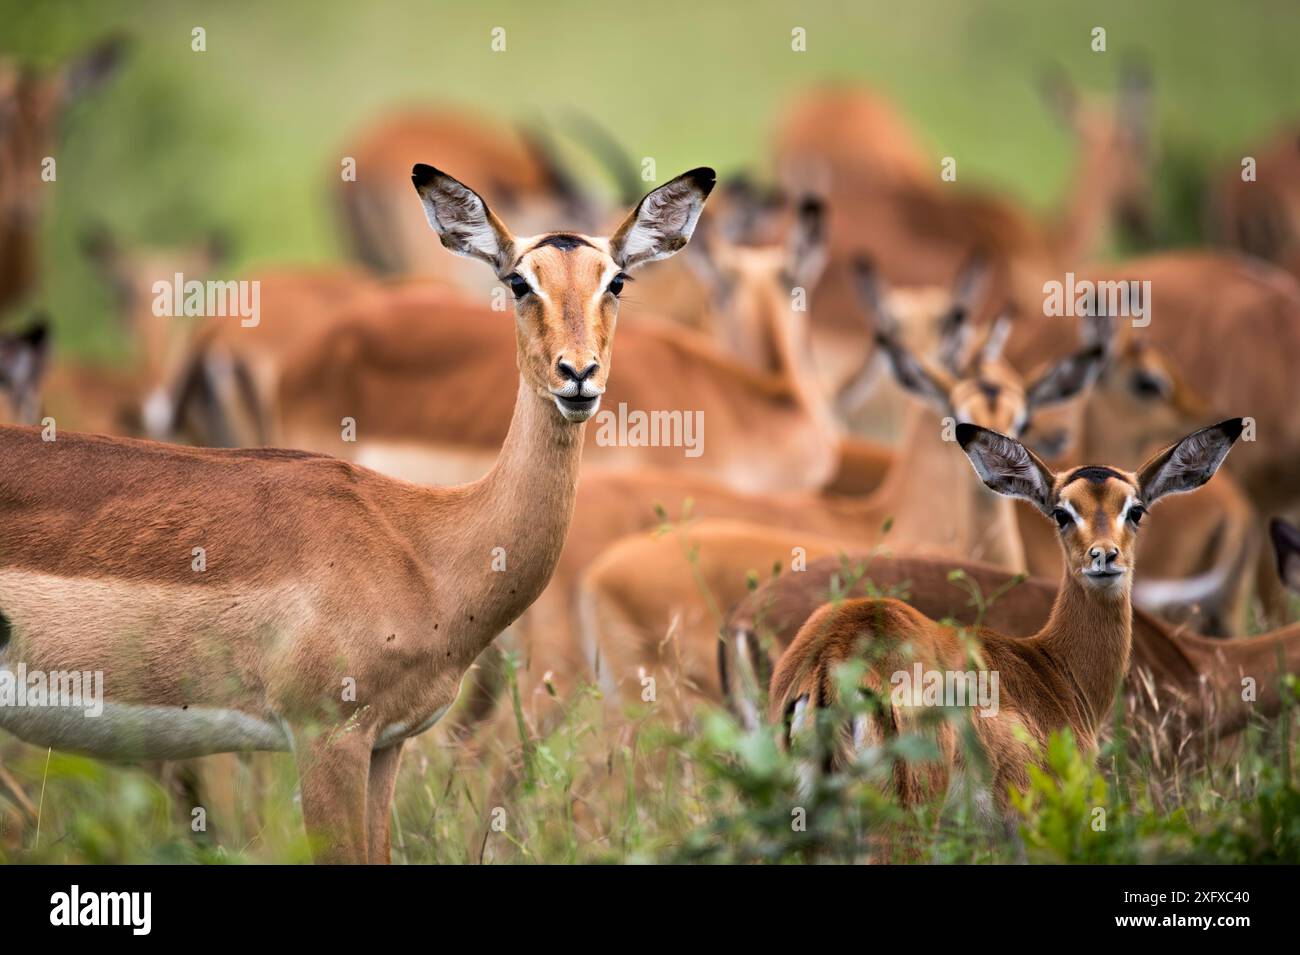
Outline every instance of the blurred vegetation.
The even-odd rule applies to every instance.
[[[723,170],[762,166],[773,119],[790,94],[821,80],[853,78],[890,94],[938,156],[958,156],[962,180],[1002,186],[1040,208],[1053,202],[1070,173],[1069,138],[1039,101],[1036,80],[1045,66],[1059,62],[1082,90],[1113,88],[1119,56],[1135,51],[1148,59],[1154,72],[1162,143],[1168,147],[1158,185],[1166,243],[1195,241],[1204,174],[1297,113],[1293,38],[1300,32],[1300,7],[1290,0],[1258,0],[1246,7],[1207,0],[1116,0],[1046,4],[1023,0],[928,0],[920,4],[864,2],[613,3],[578,0],[546,4],[481,0],[473,5],[404,0],[364,3],[231,0],[218,4],[156,0],[0,0],[0,51],[51,64],[110,32],[126,33],[135,46],[123,75],[68,115],[49,222],[44,299],[73,349],[104,356],[116,355],[109,290],[98,284],[78,251],[78,236],[90,223],[105,222],[133,242],[161,246],[200,239],[216,228],[234,237],[236,270],[255,264],[328,261],[341,254],[327,190],[349,134],[396,103],[439,101],[470,104],[511,119],[557,118],[577,106],[611,129],[634,156],[654,156],[661,173],[707,162]],[[1091,52],[1089,30],[1098,24],[1108,29],[1108,53]],[[789,34],[796,25],[807,30],[807,52],[792,53]],[[207,31],[207,52],[191,52],[190,31],[200,25]],[[507,51],[491,52],[490,30],[505,27]],[[573,162],[595,174],[590,158],[574,151]]]
[[[635,707],[611,730],[595,689],[579,692],[557,728],[520,746],[489,738],[465,747],[428,733],[407,747],[394,810],[393,861],[404,863],[822,862],[1063,863],[1300,863],[1300,793],[1295,776],[1297,745],[1292,677],[1292,710],[1277,721],[1258,721],[1233,740],[1212,740],[1203,760],[1189,747],[1176,762],[1143,750],[1143,734],[1119,728],[1108,738],[1096,763],[1082,754],[1068,731],[1053,737],[1026,793],[1014,793],[1016,836],[989,824],[971,786],[942,802],[903,809],[885,790],[895,759],[926,760],[937,751],[927,734],[908,735],[866,751],[843,774],[813,774],[811,787],[799,789],[800,775],[821,759],[817,750],[787,753],[778,748],[772,728],[747,733],[725,712],[706,709],[692,726],[667,726],[648,705]],[[40,829],[0,831],[0,862],[161,863],[302,862],[309,858],[296,799],[293,763],[289,756],[241,756],[234,814],[211,813],[209,832],[192,833],[188,811],[144,771],[25,748],[23,758],[6,762],[40,800]],[[822,712],[820,741],[855,713],[850,708]],[[939,712],[935,719],[967,720],[968,713]],[[968,766],[979,766],[979,754],[967,752]]]

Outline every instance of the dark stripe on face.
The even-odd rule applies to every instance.
[[[12,634],[12,626],[8,618],[0,611],[0,652],[2,652],[10,642]]]
[[[1113,478],[1128,483],[1128,479],[1122,474],[1108,467],[1100,466],[1086,466],[1081,467],[1070,473],[1065,482],[1067,484],[1077,479],[1084,479],[1096,484],[1104,484],[1107,479]]]
[[[595,248],[589,242],[577,235],[565,233],[554,233],[544,237],[534,245],[530,251],[549,246],[568,252],[580,247]]]

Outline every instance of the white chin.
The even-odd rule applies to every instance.
[[[566,420],[573,423],[580,423],[586,421],[595,414],[599,407],[601,399],[598,395],[589,406],[576,407],[569,405],[558,396],[553,399],[559,411]]]
[[[1094,576],[1084,573],[1082,577],[1085,585],[1094,589],[1105,592],[1120,592],[1128,587],[1128,577],[1127,573],[1110,576]]]

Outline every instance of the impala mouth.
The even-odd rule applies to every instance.
[[[577,396],[569,397],[553,393],[553,398],[557,407],[565,418],[572,422],[579,422],[586,421],[595,413],[599,406],[601,398],[600,394],[588,397]]]
[[[1081,572],[1087,580],[1098,586],[1113,586],[1126,575],[1126,568],[1111,568],[1103,570],[1085,569]]]

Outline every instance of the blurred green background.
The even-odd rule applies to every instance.
[[[1299,111],[1295,42],[1300,33],[1300,2],[1279,0],[1229,4],[1214,0],[1103,0],[1083,4],[1029,0],[882,2],[553,2],[275,2],[228,0],[222,3],[0,0],[0,51],[51,64],[111,31],[125,32],[134,44],[122,75],[67,115],[55,196],[48,213],[43,301],[57,322],[61,341],[72,350],[109,357],[116,351],[111,296],[79,254],[78,235],[89,222],[104,222],[129,242],[159,246],[196,240],[218,227],[234,239],[234,271],[256,264],[329,261],[342,255],[328,190],[349,133],[397,102],[450,101],[482,106],[510,118],[558,117],[577,105],[609,127],[634,156],[654,156],[662,174],[706,162],[724,170],[763,164],[773,119],[788,95],[821,79],[853,77],[891,95],[937,156],[958,156],[962,181],[1004,187],[1039,208],[1053,202],[1070,171],[1069,137],[1040,102],[1035,80],[1046,65],[1059,62],[1082,90],[1114,87],[1121,54],[1140,52],[1153,68],[1163,161],[1159,184],[1165,243],[1196,242],[1203,177]],[[1090,29],[1107,27],[1108,53],[1090,51]],[[792,53],[790,35],[796,25],[807,30],[807,52]],[[207,52],[191,52],[191,29],[207,29]],[[492,52],[489,32],[506,28],[507,52]]]

